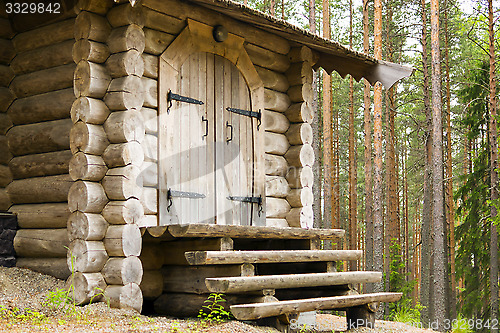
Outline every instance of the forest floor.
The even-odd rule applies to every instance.
[[[127,332],[151,332],[218,333],[277,333],[275,329],[267,327],[259,327],[237,321],[229,321],[217,324],[211,323],[197,319],[186,319],[182,320],[163,316],[146,316],[130,310],[111,309],[104,303],[91,304],[83,307],[66,305],[62,310],[62,304],[57,305],[57,298],[51,302],[47,302],[51,294],[64,289],[66,282],[25,269],[0,267],[0,332]],[[346,323],[345,318],[326,314],[320,314],[316,317],[316,330],[303,330],[299,332],[346,332]],[[353,333],[370,332],[398,332],[419,333],[434,332],[430,330],[413,328],[402,323],[383,321],[377,321],[375,329],[361,328],[348,331]]]

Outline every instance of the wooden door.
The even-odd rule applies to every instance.
[[[160,225],[171,224],[210,223],[244,225],[253,225],[252,221],[259,215],[260,205],[248,199],[256,196],[254,187],[255,159],[255,140],[257,119],[251,116],[229,111],[233,109],[251,111],[251,101],[249,89],[241,73],[232,63],[223,57],[206,53],[194,53],[181,65],[174,93],[203,102],[203,105],[184,102],[173,101],[169,111],[164,118],[166,122],[166,159],[159,168],[167,168],[161,173],[166,175],[166,187],[170,190],[167,204],[167,219],[160,220]]]

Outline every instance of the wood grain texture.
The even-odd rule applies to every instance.
[[[73,182],[72,181],[68,174],[62,175],[39,177],[17,180],[11,182],[7,188],[7,191],[12,202],[16,204],[32,203],[63,202],[67,201],[69,190]]]
[[[67,251],[69,244],[68,234],[66,229],[21,229],[18,230],[14,239],[14,246],[17,256],[31,258],[62,258],[66,257]]]
[[[19,98],[21,98],[63,89],[73,87],[73,77],[76,66],[75,64],[67,64],[27,74],[16,76],[11,83],[10,87],[14,93]]]
[[[31,204],[14,205],[10,207],[9,211],[17,214],[18,224],[20,228],[27,229],[56,228],[64,228],[67,226],[67,222],[70,215],[67,202],[62,203],[53,203]]]
[[[11,61],[10,66],[17,75],[28,73],[63,65],[69,64],[73,62],[72,52],[74,40],[69,40],[60,43],[29,51],[18,53],[15,58]],[[32,60],[36,58],[36,62]]]
[[[23,52],[59,43],[64,41],[74,39],[73,32],[75,22],[75,18],[71,18],[63,21],[54,23],[28,31],[17,34],[12,41],[17,52]]]
[[[9,167],[12,172],[13,177],[16,179],[20,179],[45,176],[49,176],[63,174],[67,174],[69,171],[69,163],[72,157],[72,154],[70,150],[65,150],[53,152],[27,155],[15,157],[9,162]]]
[[[67,264],[67,260],[64,258],[16,258],[16,267],[29,269],[33,271],[52,276],[58,279],[65,280],[71,275],[70,271]]]
[[[68,194],[68,207],[71,212],[79,211],[87,213],[100,213],[107,203],[108,199],[106,196],[104,189],[101,184],[93,182],[82,181],[78,181],[73,183]]]

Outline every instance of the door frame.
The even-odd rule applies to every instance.
[[[171,129],[165,127],[166,122],[164,118],[167,114],[167,95],[169,90],[176,87],[179,79],[179,73],[182,65],[192,53],[199,52],[211,53],[225,58],[235,65],[241,73],[250,91],[251,104],[252,110],[264,110],[264,85],[243,45],[245,40],[239,36],[229,33],[226,40],[218,43],[213,37],[213,27],[187,18],[187,25],[184,29],[161,55],[159,62],[159,109],[158,128],[159,132],[158,157],[158,185],[158,207],[159,225],[169,225],[169,217],[167,213],[167,189],[166,182],[167,176],[161,162],[167,158],[168,144],[162,134]],[[256,193],[262,193],[262,213],[254,225],[259,226],[265,225],[266,221],[264,151],[263,138],[265,123],[258,128],[254,133],[259,134],[254,137],[255,146],[254,153],[255,170],[254,175],[254,186]]]

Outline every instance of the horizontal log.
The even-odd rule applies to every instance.
[[[134,75],[140,77],[144,74],[144,62],[140,52],[134,49],[128,51],[119,53],[112,54],[106,62],[106,66],[108,71],[112,78],[117,78],[130,75]]]
[[[172,0],[153,0],[144,5],[160,12],[167,13],[184,21],[188,17],[200,22],[213,26],[223,23],[228,28],[229,32],[239,36],[243,36],[248,42],[262,47],[277,53],[283,54],[287,54],[290,49],[289,42],[285,39],[274,34],[269,33],[261,29],[255,28],[250,25],[236,21],[223,14],[208,10],[202,7],[191,5],[187,3],[179,3]],[[148,27],[148,21],[144,24]]]
[[[125,285],[131,283],[140,284],[142,280],[143,270],[142,264],[139,258],[132,256],[133,257],[121,258],[109,258],[102,271],[102,272],[107,284],[114,285]]]
[[[156,270],[144,270],[142,280],[140,286],[144,299],[149,300],[154,300],[162,295],[163,289],[163,277],[160,271]]]
[[[114,110],[119,111],[132,109],[139,110],[143,107],[144,97],[141,79],[135,76],[127,76],[125,77],[113,79],[104,98],[104,100],[110,110]]]
[[[2,164],[7,165],[11,159],[12,157],[8,144],[8,140],[6,136],[2,135],[0,135],[0,164]]]
[[[17,75],[34,72],[37,71],[62,65],[69,64],[73,62],[72,52],[74,40],[70,40],[55,44],[41,48],[24,52],[18,53],[15,58],[11,61],[10,66]]]
[[[64,258],[17,258],[16,263],[16,267],[29,269],[33,271],[52,276],[62,280],[66,280],[71,274],[67,264],[67,260]]]
[[[272,110],[280,112],[284,112],[287,111],[291,103],[289,96],[287,94],[268,89],[264,89],[264,103],[265,109]]]
[[[17,34],[13,39],[13,43],[17,52],[23,52],[59,43],[64,41],[73,39],[74,28],[75,22],[75,18],[71,18],[66,20],[54,23],[28,31]]]
[[[112,225],[108,228],[103,242],[107,252],[111,256],[121,257],[138,256],[140,255],[142,244],[141,234],[138,226],[134,224],[127,224],[125,225]]]
[[[164,261],[166,253],[162,250],[162,246],[159,244],[143,243],[142,250],[139,258],[140,258],[144,271],[151,270],[158,270],[164,265]]]
[[[157,214],[158,210],[158,190],[155,188],[148,188],[144,187],[141,196],[140,201],[144,209],[144,213],[147,214]]]
[[[116,224],[120,225],[125,224],[137,224],[144,214],[144,210],[141,204],[138,199],[132,198],[125,201],[111,201],[103,208],[102,214],[107,221],[111,224]]]
[[[293,189],[291,190],[286,198],[292,207],[298,207],[311,206],[313,203],[314,199],[313,195],[312,188],[308,187],[302,187],[304,188],[297,189]]]
[[[140,221],[138,222],[138,226],[141,228],[151,227],[155,227],[159,225],[159,221],[158,215],[144,215]]]
[[[276,112],[268,110],[265,110],[263,114],[264,118],[263,122],[265,125],[265,130],[270,132],[281,133],[285,133],[290,125],[289,121],[283,113]]]
[[[10,150],[14,156],[21,155],[32,154],[65,150],[69,148],[69,134],[72,124],[71,119],[61,119],[63,120],[58,120],[26,125],[16,126],[10,130],[7,134],[8,141]]]
[[[286,133],[287,138],[291,145],[295,145],[312,144],[313,137],[313,133],[312,126],[308,123],[298,123],[296,124],[292,124]]]
[[[142,81],[142,85],[144,97],[144,105],[145,107],[156,108],[158,107],[158,85],[157,80],[144,77],[140,80]]]
[[[275,250],[268,251],[262,250],[260,251],[202,251],[186,252],[185,256],[187,261],[191,265],[216,265],[239,264],[249,263],[252,264],[273,263],[290,262],[319,262],[336,261],[361,260],[363,253],[361,250]]]
[[[0,65],[0,87],[8,87],[10,83],[14,77],[14,73],[10,66],[2,65]]]
[[[5,136],[5,135],[9,129],[13,127],[13,124],[9,116],[5,113],[0,113],[0,135]]]
[[[175,39],[176,35],[167,33],[152,29],[145,28],[144,30],[146,43],[144,52],[154,55],[161,55],[174,39]]]
[[[142,55],[144,62],[144,76],[149,78],[156,79],[158,78],[158,68],[159,58],[156,56],[151,54],[143,53]],[[146,42],[148,42],[147,39],[147,34],[146,37]]]
[[[120,28],[113,29],[109,37],[107,42],[111,53],[116,53],[123,52],[134,49],[141,53],[145,50],[145,36],[143,31],[141,27],[135,24],[131,24]]]
[[[143,117],[144,121],[145,130],[146,134],[150,134],[157,135],[158,129],[158,111],[155,109],[147,108],[143,107],[141,110],[141,113]]]
[[[403,293],[373,293],[375,294],[354,295],[314,298],[273,302],[256,304],[235,305],[230,307],[231,311],[238,320],[253,320],[262,318],[278,316],[289,313],[297,313],[321,310],[344,309],[353,308],[376,302],[395,302],[401,299]],[[353,324],[357,319],[353,319]]]
[[[18,179],[65,174],[69,172],[69,163],[72,157],[72,153],[68,150],[61,151],[37,154],[14,157],[8,164],[14,178]]]
[[[103,124],[109,115],[110,111],[106,105],[102,100],[86,97],[81,97],[73,101],[70,112],[72,121],[75,123],[81,120],[86,123],[93,124]]]
[[[109,144],[106,133],[105,132],[103,126],[90,124],[85,123],[81,121],[79,121],[72,126],[70,133],[70,145],[71,151],[75,154],[80,151],[86,153],[96,155],[101,155],[105,150]]]
[[[124,286],[118,285],[109,285],[106,289],[104,293],[104,298],[109,299],[109,303],[111,307],[115,308],[126,309],[131,309],[136,311],[139,313],[141,312],[143,301],[142,293],[139,286],[135,283],[131,283]]]
[[[109,169],[106,175],[101,182],[106,192],[106,195],[112,200],[126,200],[130,198],[139,198],[142,191],[142,187],[143,185],[140,168],[133,165],[129,165],[124,167]]]
[[[111,144],[107,147],[102,156],[108,168],[120,167],[128,165],[134,165],[139,166],[143,163],[144,159],[144,153],[141,144],[136,141],[133,141],[124,143]]]
[[[311,123],[314,117],[314,113],[310,106],[306,103],[294,103],[296,104],[292,104],[285,112],[285,114],[291,123],[302,123],[304,122]]]
[[[315,156],[314,155],[314,150],[310,144],[291,146],[285,154],[285,158],[290,166],[295,167],[313,166]]]
[[[4,39],[0,39],[0,64],[8,65],[15,56],[16,52],[11,41],[12,40]]]
[[[90,302],[95,302],[102,299],[102,294],[106,287],[106,283],[102,274],[100,273],[85,273],[77,272],[67,281],[75,288],[70,294],[76,304],[81,305],[86,304]]]
[[[305,84],[293,86],[290,87],[287,92],[290,99],[293,103],[298,103],[303,102],[312,103],[313,96],[312,85],[309,83],[305,83]]]
[[[313,226],[313,218],[314,220],[312,205],[310,206],[293,208],[287,213],[286,218],[288,223],[291,227],[312,228]]]
[[[284,157],[282,156],[269,154],[265,154],[265,169],[266,175],[283,176],[287,174],[288,169],[288,165]]]
[[[77,0],[75,5],[74,8],[75,13],[80,14],[82,13],[80,12],[88,12],[95,13],[101,15],[105,15],[110,9],[113,5],[114,4],[110,1],[105,1],[85,0]]]
[[[244,46],[253,64],[265,68],[282,73],[286,71],[290,67],[290,62],[287,56],[277,53],[271,51],[256,45],[248,43]]]
[[[62,202],[67,201],[69,189],[73,183],[69,175],[66,174],[62,175],[31,178],[18,180],[14,180],[7,188],[7,191],[12,202],[16,204],[31,203]]]
[[[20,98],[68,88],[73,87],[73,76],[76,66],[75,64],[68,64],[27,74],[16,76],[12,82],[10,87],[17,97]]]
[[[184,266],[189,264],[186,260],[185,252],[202,250],[221,251],[231,251],[235,247],[232,238],[222,237],[220,238],[194,239],[183,239],[183,240],[163,245],[162,249],[167,254],[164,258],[163,264],[168,265],[179,265]]]
[[[70,215],[68,222],[68,236],[70,241],[74,240],[79,239],[87,241],[98,241],[103,239],[106,233],[106,231],[109,225],[102,215],[98,214],[88,213],[84,213],[77,211]]]
[[[111,78],[108,71],[104,65],[82,60],[78,64],[74,73],[74,93],[76,97],[90,97],[100,99],[104,96],[111,81]]]
[[[18,224],[20,228],[25,229],[57,228],[64,228],[67,226],[67,222],[70,215],[70,212],[68,208],[68,204],[66,202],[62,203],[53,203],[31,204],[15,205],[10,207],[9,211],[17,215]]]
[[[10,105],[11,105],[15,98],[13,91],[8,88],[4,87],[0,87],[0,112],[6,112]]]
[[[72,179],[76,181],[76,180],[99,181],[103,178],[106,173],[108,169],[102,157],[94,155],[86,154],[82,152],[79,152],[72,157],[69,166],[69,173]]]
[[[155,313],[176,317],[196,317],[199,313],[210,294],[200,294],[202,295],[183,293],[166,293],[155,299],[154,306]],[[235,304],[245,304],[257,302],[261,302],[263,297],[254,295],[223,295],[225,302],[219,302],[219,304],[223,306],[226,311],[229,311],[229,306]]]
[[[257,73],[258,73],[262,81],[265,88],[281,92],[287,92],[289,85],[287,78],[282,74],[260,67],[256,66]]]
[[[0,210],[6,211],[10,209],[8,208],[11,207],[12,203],[8,194],[6,190],[2,188],[0,188]]]
[[[106,15],[108,21],[113,28],[124,26],[131,24],[135,24],[139,26],[144,26],[143,6],[132,6],[128,3],[126,3],[121,5],[112,7]]]
[[[153,187],[158,188],[158,164],[155,162],[145,162],[140,166],[141,172],[141,177],[143,182],[143,186],[149,187]]]
[[[290,206],[286,199],[270,197],[266,197],[266,218],[284,218],[286,215],[290,210]]]
[[[86,39],[94,41],[104,43],[106,42],[111,32],[111,27],[105,18],[99,15],[85,11],[78,14],[74,26],[74,36],[75,40]]]
[[[127,110],[129,111],[116,112],[112,112],[104,124],[104,128],[108,138],[111,143],[121,143],[133,141],[141,142],[144,137],[145,132],[142,115],[139,111],[133,110]]]
[[[286,219],[282,218],[266,218],[266,226],[278,228],[284,228],[288,227],[288,223],[287,223]]]
[[[108,255],[102,241],[86,241],[77,239],[70,243],[68,252],[67,261],[71,271],[74,272],[92,273],[101,271],[108,259]]]
[[[14,239],[14,248],[18,257],[35,258],[65,258],[67,253],[67,248],[69,244],[68,234],[66,229],[21,229],[18,230]]]
[[[288,141],[285,135],[266,131],[264,135],[264,148],[265,152],[269,154],[284,155],[287,151],[289,147]]]
[[[107,203],[108,199],[106,196],[104,189],[99,183],[83,181],[74,182],[68,194],[68,207],[71,212],[79,211],[87,213],[100,213]]]
[[[210,293],[205,284],[205,279],[211,277],[241,276],[243,265],[212,265],[210,266],[166,266],[161,270],[164,282],[163,287],[164,292],[182,292],[200,294]]]
[[[301,46],[299,47],[295,47],[290,49],[290,51],[287,55],[291,63],[304,62],[308,62],[312,63],[313,61],[313,53],[311,49],[305,46]]]
[[[185,21],[169,11],[153,10],[145,8],[143,12],[145,21],[145,27],[164,32],[176,35],[180,33],[185,26]],[[165,14],[169,12],[169,15]]]
[[[307,166],[308,167],[296,168],[290,168],[286,176],[287,182],[288,180],[289,185],[292,189],[296,189],[304,187],[312,187],[314,179],[313,173],[311,167]]]
[[[29,124],[53,120],[68,118],[70,108],[75,99],[73,89],[69,88],[68,89],[58,90],[45,93],[24,98],[17,99],[13,102],[8,111],[9,116],[13,123],[17,125],[25,124]]]
[[[266,175],[266,196],[271,197],[276,197],[283,198],[287,196],[290,191],[290,188],[285,178],[281,176],[270,176]]]
[[[305,84],[305,83],[312,84],[313,80],[313,71],[312,66],[310,62],[299,62],[297,63],[293,63],[290,67],[286,72],[286,76],[291,86]]]
[[[13,179],[12,173],[9,167],[5,165],[0,165],[0,187],[7,187],[7,185],[11,183]]]
[[[86,39],[80,39],[74,43],[72,50],[72,57],[74,62],[78,64],[81,61],[89,61],[95,63],[103,63],[107,60],[110,55],[109,49],[107,45],[102,43],[96,42]]]
[[[371,283],[380,281],[382,277],[382,272],[338,272],[334,273],[320,273],[298,274],[274,275],[243,277],[206,278],[206,286],[210,292],[225,293],[237,293],[267,289],[284,289],[289,288],[312,287],[329,286],[362,283]]]

